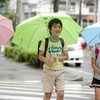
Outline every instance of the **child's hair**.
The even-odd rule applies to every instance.
[[[51,26],[52,27],[54,23],[57,24],[59,23],[61,26],[62,29],[62,23],[59,19],[55,18],[51,20],[50,20],[48,24],[48,28],[51,30]],[[51,34],[51,33],[50,31],[50,36]]]

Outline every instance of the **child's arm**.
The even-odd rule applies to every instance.
[[[42,55],[44,55],[44,52],[40,50],[39,49],[39,54],[38,58],[42,61],[46,63],[50,64],[54,63],[55,59],[50,56],[50,59],[48,59]]]
[[[92,56],[91,61],[91,65],[93,69],[99,73],[100,73],[100,69],[96,66],[96,58],[95,60]]]
[[[65,51],[63,52],[63,56],[58,56],[51,54],[52,57],[61,61],[66,60],[70,59],[69,58],[68,53],[69,52]]]

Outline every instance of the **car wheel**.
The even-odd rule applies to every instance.
[[[64,66],[68,66],[68,63],[64,63]]]
[[[81,66],[81,63],[75,63],[76,66]]]

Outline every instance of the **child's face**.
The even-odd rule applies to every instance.
[[[55,22],[51,28],[51,31],[49,28],[49,32],[50,31],[52,36],[57,36],[57,38],[60,34],[62,29],[60,24],[59,23],[55,24]]]

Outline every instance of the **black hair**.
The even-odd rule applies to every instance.
[[[57,24],[59,23],[61,26],[62,29],[62,24],[61,20],[60,20],[56,18],[55,18],[51,20],[50,20],[48,24],[48,27],[51,31],[51,26],[52,27],[54,23]],[[51,34],[51,33],[50,31],[50,36]]]

